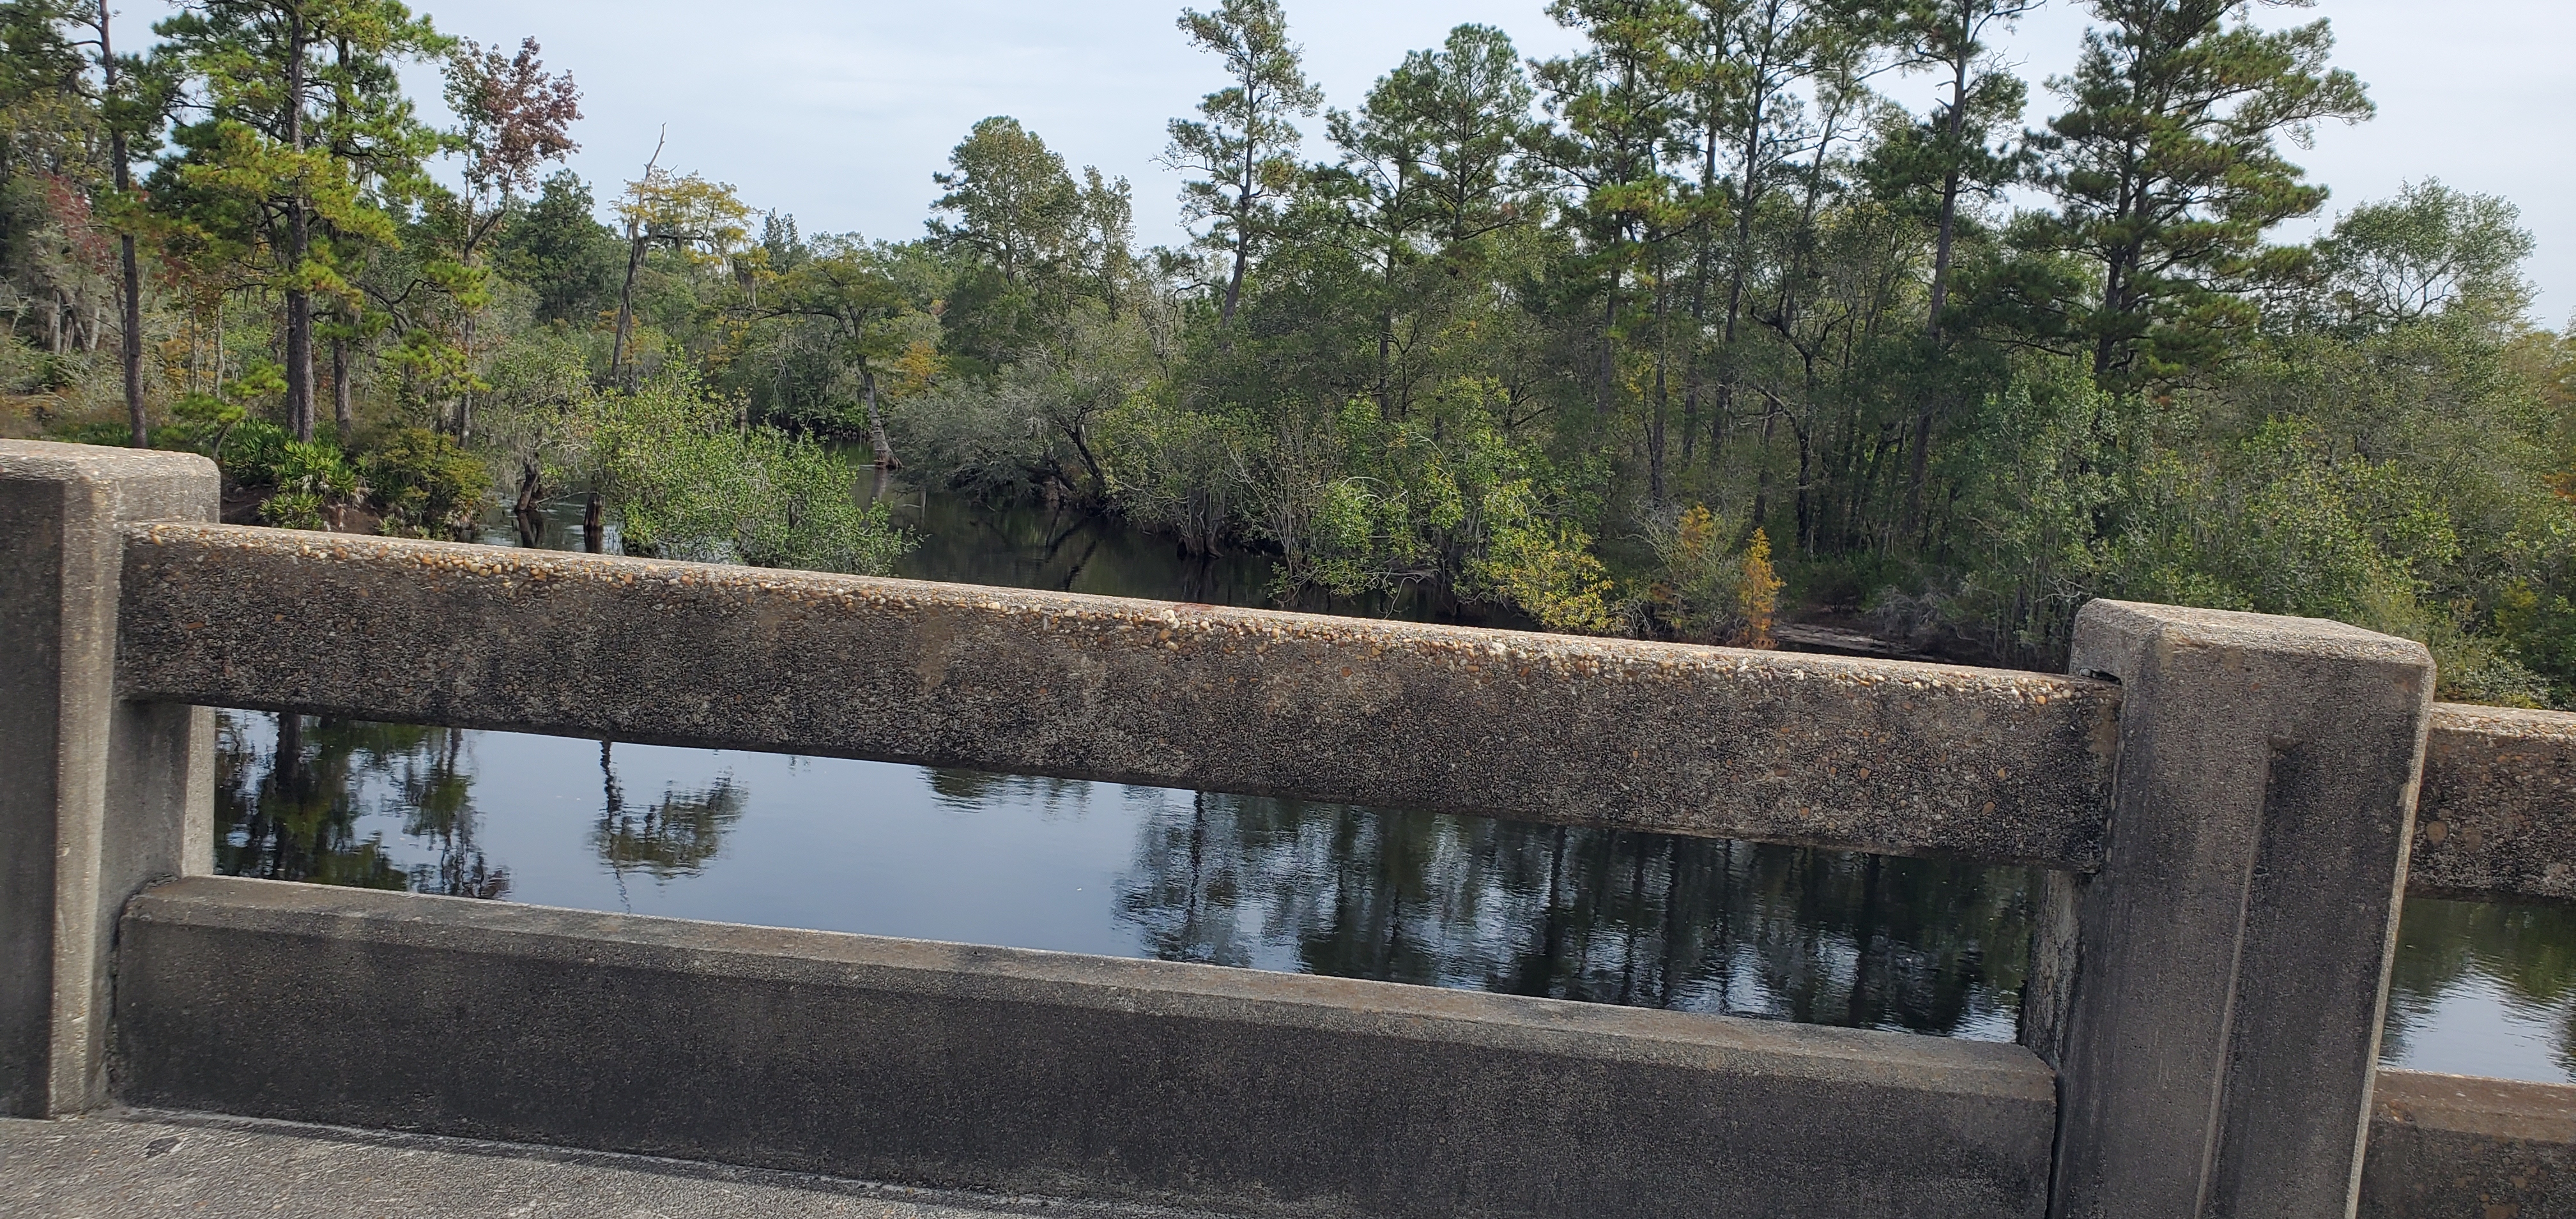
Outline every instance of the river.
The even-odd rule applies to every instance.
[[[1185,791],[733,751],[711,751],[227,711],[221,715],[216,855],[224,872],[658,915],[1177,960],[1995,1040],[2013,1037],[2030,934],[2032,876],[2025,870]],[[2416,900],[2406,906],[2384,1051],[2387,1062],[2423,1069],[2576,1082],[2576,911]],[[1268,604],[1269,561],[1256,553],[1187,558],[1168,542],[1095,518],[1025,504],[995,510],[955,496],[896,488],[887,497],[923,541],[897,572],[909,577],[1242,605]],[[1394,598],[1304,608],[1460,621],[1460,608]],[[550,503],[538,545],[579,548],[579,503]],[[506,519],[495,519],[485,541],[518,544]],[[1522,625],[1506,617],[1468,615],[1473,625]]]

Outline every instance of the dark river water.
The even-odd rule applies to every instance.
[[[2026,870],[902,765],[225,712],[219,754],[217,862],[227,873],[714,920],[1188,961],[1996,1040],[2013,1037],[2030,936],[2031,875]],[[2576,1081],[2576,910],[2411,900],[2405,912],[2385,1060],[2426,1070]],[[1257,554],[1185,559],[1165,540],[1033,505],[993,510],[947,496],[893,493],[923,544],[903,562],[902,576],[1231,604],[1268,605],[1269,563]],[[1412,598],[1305,608],[1509,625]],[[538,544],[579,548],[579,505],[555,504]],[[517,544],[505,520],[486,539]]]

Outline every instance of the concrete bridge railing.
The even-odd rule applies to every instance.
[[[2398,1216],[2576,1215],[2576,1089],[2375,1069],[2400,896],[2576,899],[2576,716],[2437,705],[2420,646],[2329,622],[2097,602],[2079,620],[2074,677],[1727,650],[212,525],[216,471],[194,457],[0,441],[0,1104],[31,1116],[126,1103],[671,1155],[908,1182],[1305,1215]],[[2021,1045],[1994,1045],[1166,963],[707,924],[211,876],[212,706],[938,764],[2046,867]]]

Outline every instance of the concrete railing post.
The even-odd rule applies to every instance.
[[[121,703],[114,682],[123,524],[156,519],[212,520],[220,499],[216,467],[200,456],[0,440],[0,870],[0,1113],[45,1117],[104,1105],[109,956],[117,915],[129,896],[156,879],[211,870],[212,712],[197,708]]]
[[[2433,665],[2422,646],[2333,622],[2095,601],[2078,618],[2072,669],[2123,683],[2114,802],[2105,866],[2092,878],[2052,873],[2024,1023],[2025,1040],[2060,1070],[2060,1128],[2050,1216],[2066,1219],[2209,1219],[2263,1216],[2340,1219],[2352,1216],[2433,687]]]

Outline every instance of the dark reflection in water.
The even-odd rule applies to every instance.
[[[465,733],[440,728],[226,712],[220,718],[217,779],[217,868],[226,874],[484,898],[510,896],[508,869],[493,866],[474,841],[476,817],[469,795],[474,777],[459,764]],[[404,856],[427,859],[404,866],[389,855],[383,827],[361,837],[358,822],[372,814],[375,820],[390,818],[411,848]]]
[[[1628,1005],[1779,1017],[1803,1022],[2008,1037],[2029,941],[2025,876],[2020,872],[1676,837],[1202,794],[1145,819],[1115,912],[1136,930],[1138,955],[1243,966],[1261,964],[1265,946],[1285,950],[1302,972]]]
[[[2000,1039],[2011,1035],[2029,940],[2024,871],[1376,809],[839,761],[642,747],[226,712],[220,760],[220,866],[233,874],[889,934],[922,935],[1809,1022]],[[496,867],[485,838],[508,826],[507,858],[538,866]],[[936,885],[869,883],[868,870],[930,878]],[[1012,858],[997,858],[992,836],[1019,842]],[[567,762],[595,752],[586,780]],[[749,811],[754,769],[763,809]]]
[[[685,792],[667,788],[656,802],[630,808],[616,775],[612,744],[603,741],[599,746],[604,806],[590,837],[591,847],[621,882],[629,871],[639,871],[661,881],[698,875],[718,853],[724,831],[742,816],[746,798],[729,773],[719,775],[706,787]]]

